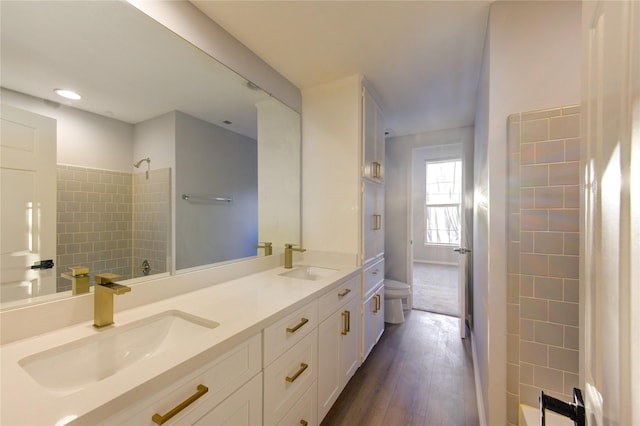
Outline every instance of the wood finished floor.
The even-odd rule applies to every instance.
[[[415,310],[405,313],[405,323],[400,325],[386,324],[386,329],[380,341],[349,383],[323,421],[322,426],[352,425],[373,426],[443,425],[475,426],[479,424],[477,410],[471,347],[470,341],[459,337],[458,318]]]

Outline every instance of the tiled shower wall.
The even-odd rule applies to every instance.
[[[518,421],[518,407],[520,403],[537,406],[540,390],[567,401],[572,401],[572,388],[578,386],[579,312],[578,306],[579,284],[579,199],[580,111],[578,105],[514,114],[508,117],[508,202],[509,227],[508,232],[508,344],[507,391],[509,424],[516,425]]]
[[[170,168],[150,170],[148,180],[145,173],[137,173],[134,177],[133,234],[134,253],[133,258],[133,277],[143,276],[142,264],[146,259],[150,266],[149,274],[161,273],[168,270],[168,258],[170,239],[170,203],[171,199],[170,188]]]
[[[133,199],[134,187],[132,174],[70,166],[58,165],[57,170],[57,269],[59,273],[66,272],[73,266],[85,266],[90,268],[93,283],[95,273],[108,272],[120,275],[125,279],[137,276],[133,267],[134,244]],[[136,185],[137,192],[148,192],[147,201],[143,202],[141,210],[158,209],[157,204],[165,203],[165,215],[142,216],[138,228],[142,229],[151,226],[146,222],[150,217],[165,221],[158,224],[156,230],[164,225],[168,231],[169,201],[169,186],[168,181],[169,169],[162,171],[151,171],[149,182],[142,176],[143,185]],[[154,241],[145,240],[141,245],[153,249],[142,253],[151,255],[152,273],[164,272],[166,267],[168,232],[161,238],[156,233],[144,234],[145,237],[161,239],[156,245]],[[71,282],[57,275],[57,291],[71,290]],[[157,254],[155,248],[164,247],[163,254]],[[167,182],[155,184],[156,178],[160,182]],[[158,185],[165,185],[162,189]]]

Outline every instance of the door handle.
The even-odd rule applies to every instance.
[[[32,269],[50,269],[54,267],[54,261],[51,259],[47,260],[42,260],[38,262],[36,262],[29,268]]]

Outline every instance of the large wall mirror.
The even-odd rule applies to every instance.
[[[61,276],[75,266],[89,267],[91,276],[106,271],[136,280],[264,255],[254,247],[265,240],[273,243],[275,251],[286,243],[300,242],[300,119],[299,114],[127,3],[116,1],[84,2],[36,1],[32,2],[1,2],[0,99],[4,107],[2,119],[2,254],[2,307],[9,307],[70,294],[71,281]],[[42,242],[32,232],[31,222],[41,220],[40,204],[17,196],[24,193],[14,179],[13,151],[25,151],[13,137],[32,125],[19,122],[22,113],[51,118],[55,128],[56,155],[45,179],[56,184],[54,207],[45,214],[55,216],[54,253],[27,253]],[[77,101],[59,97],[53,89],[73,89],[83,97]],[[54,269],[31,269],[47,258],[54,259]],[[25,222],[29,236],[14,225]],[[6,205],[14,205],[13,211],[5,214]],[[37,140],[38,129],[31,132]]]

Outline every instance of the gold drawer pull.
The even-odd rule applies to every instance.
[[[304,426],[308,426],[308,422],[306,420],[302,419],[300,421],[300,425]]]
[[[350,311],[343,311],[341,315],[342,315],[343,319],[343,329],[341,333],[343,335],[347,335],[350,331]]]
[[[375,306],[373,312],[376,313],[380,310],[381,306],[381,297],[380,295],[376,295],[374,296],[375,300]]]
[[[372,161],[373,174],[372,178],[380,179],[381,177],[381,164],[378,162],[374,161],[373,163]]]
[[[191,404],[208,392],[208,388],[200,383],[197,387],[197,392],[187,399],[175,407],[164,415],[161,415],[157,413],[152,416],[152,421],[158,425],[162,425]]]
[[[372,275],[376,275],[379,271],[379,269],[377,269],[371,272]]]
[[[291,377],[288,376],[285,378],[286,382],[291,383],[295,381],[305,370],[309,367],[308,364],[302,363],[300,365],[300,369]]]
[[[305,318],[301,318],[301,322],[292,328],[288,328],[286,329],[287,333],[294,333],[308,322],[309,320]]]
[[[351,291],[351,289],[347,289],[349,288],[345,289],[344,290],[342,293],[338,293],[339,298],[340,297],[343,297],[350,293]]]

